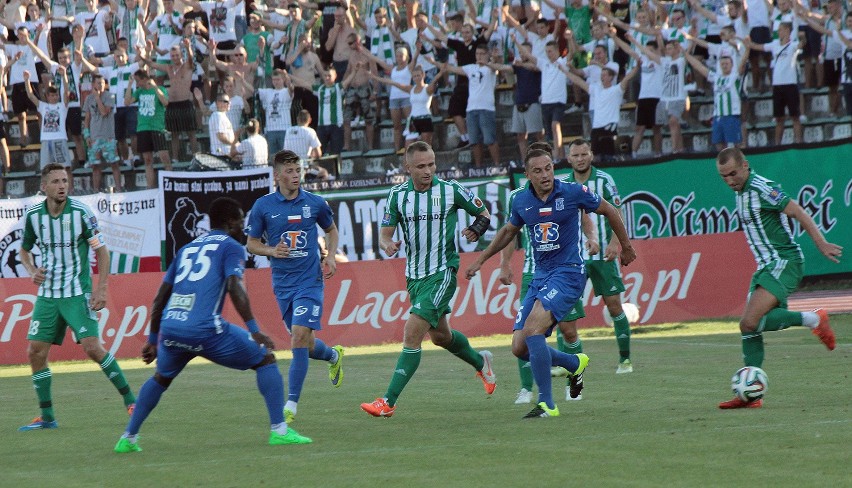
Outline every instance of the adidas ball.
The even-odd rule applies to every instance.
[[[754,401],[763,397],[768,385],[768,379],[766,373],[760,368],[749,366],[740,369],[732,376],[732,390],[736,397],[743,401],[748,402]]]
[[[640,318],[640,310],[638,306],[632,303],[627,302],[622,304],[622,309],[626,316],[626,317],[631,324],[637,323]],[[609,325],[609,326],[613,326],[613,320],[608,310],[605,306],[603,309],[603,315],[605,323]]]

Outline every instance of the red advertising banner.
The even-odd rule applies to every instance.
[[[640,310],[640,319],[636,325],[735,316],[742,312],[754,261],[740,232],[633,241],[639,257],[636,262],[622,269],[625,286],[624,301],[636,304]],[[405,290],[403,259],[340,264],[336,276],[326,283],[323,330],[318,334],[328,344],[359,345],[401,342],[404,323],[409,314],[408,294]],[[475,253],[462,254],[458,289],[451,303],[450,325],[471,336],[510,333],[518,305],[522,252],[514,256],[515,284],[503,286],[499,281],[498,257],[493,257],[473,280],[463,278],[464,268],[476,257]],[[147,335],[152,300],[162,279],[162,273],[137,273],[111,276],[108,306],[99,313],[102,343],[117,357],[137,357]],[[37,288],[26,278],[0,279],[0,365],[28,363],[26,336]],[[282,323],[271,287],[270,269],[246,271],[246,284],[258,322],[281,349],[289,347],[289,339]],[[588,283],[584,297],[587,318],[580,320],[579,327],[604,326],[602,301],[594,296]],[[63,346],[52,348],[51,360],[82,360],[86,358],[81,348],[73,343],[69,334]],[[228,302],[224,315],[237,324],[243,325]]]

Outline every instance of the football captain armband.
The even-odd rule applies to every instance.
[[[95,233],[92,237],[88,239],[88,244],[92,250],[97,250],[105,245],[105,239],[103,234],[99,233]]]
[[[488,228],[490,224],[490,218],[480,214],[476,217],[474,221],[467,229],[475,233],[479,238],[483,235]]]

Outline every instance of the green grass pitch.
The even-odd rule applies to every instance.
[[[591,358],[582,402],[564,401],[564,379],[554,379],[554,393],[561,411],[560,418],[520,420],[533,405],[513,405],[519,388],[516,361],[508,349],[509,335],[472,339],[474,347],[493,350],[499,387],[488,399],[471,368],[444,351],[426,347],[419,370],[402,395],[393,419],[371,418],[358,405],[384,393],[399,350],[399,345],[349,349],[345,358],[345,381],[340,389],[331,388],[325,364],[312,361],[293,428],[315,440],[308,446],[267,446],[268,418],[252,372],[238,372],[201,362],[192,364],[174,383],[141,430],[142,453],[118,455],[111,451],[128,420],[118,395],[93,363],[53,364],[54,405],[61,428],[52,431],[16,432],[38,412],[27,368],[0,368],[0,487],[116,487],[381,486],[672,486],[849,486],[852,391],[849,378],[852,314],[831,319],[838,336],[838,348],[830,353],[804,328],[764,334],[769,385],[764,408],[721,412],[715,405],[730,398],[730,377],[741,365],[740,344],[734,320],[638,327],[632,344],[635,373],[615,376],[616,346],[610,330],[581,330],[585,349]],[[132,387],[137,390],[153,371],[138,361],[122,361]],[[286,381],[289,358],[282,350],[279,363]]]

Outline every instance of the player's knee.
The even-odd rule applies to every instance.
[[[80,343],[84,351],[89,358],[96,362],[102,362],[107,353],[97,340],[93,341],[84,341]]]
[[[272,364],[275,364],[277,360],[273,353],[270,353],[265,356],[261,362],[251,368],[255,370],[256,370],[261,367]]]
[[[750,333],[756,331],[760,322],[749,318],[742,318],[739,323],[741,333]]]
[[[169,388],[170,385],[173,380],[173,378],[168,378],[161,376],[159,373],[155,373],[153,377],[156,382],[165,389]]]
[[[445,348],[449,346],[452,342],[452,334],[438,333],[434,333],[430,335],[431,342],[435,345],[439,347]]]

